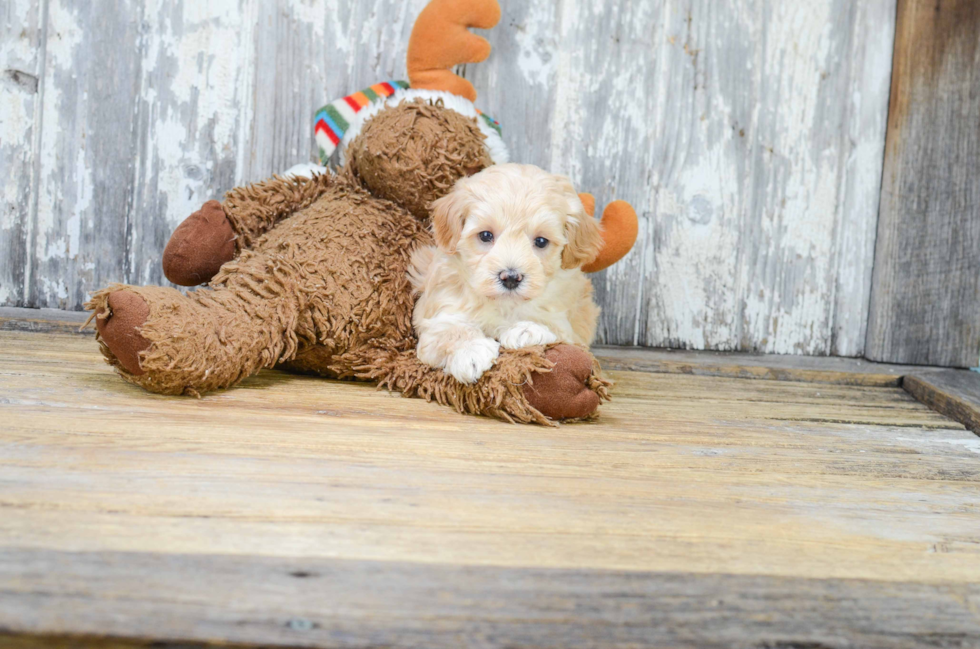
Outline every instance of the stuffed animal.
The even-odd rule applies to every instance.
[[[432,243],[428,207],[460,178],[508,158],[495,122],[475,109],[473,87],[447,69],[457,63],[482,61],[489,53],[489,43],[469,32],[468,27],[491,28],[501,17],[496,0],[434,0],[424,9],[415,26],[408,51],[409,89],[398,83],[378,84],[326,109],[317,131],[324,157],[336,146],[341,159],[338,173],[280,177],[229,191],[222,202],[211,200],[176,228],[162,258],[165,275],[182,286],[209,285],[185,294],[169,287],[112,285],[95,293],[85,308],[92,310],[102,353],[125,379],[155,393],[197,395],[231,386],[262,369],[275,367],[334,378],[373,381],[391,390],[452,406],[461,412],[491,416],[515,422],[550,424],[555,420],[592,417],[609,392],[589,351],[568,345],[502,351],[494,367],[476,383],[468,386],[420,362],[415,355],[416,340],[411,323],[414,298],[405,272],[414,249]],[[636,237],[636,215],[626,203],[616,202],[604,214],[606,246],[588,270],[597,270],[614,262],[628,251]],[[582,195],[587,208],[594,209],[590,196]]]

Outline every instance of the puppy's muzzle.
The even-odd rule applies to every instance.
[[[524,279],[523,275],[512,269],[508,269],[501,272],[498,277],[501,284],[508,290],[513,290],[517,289]]]

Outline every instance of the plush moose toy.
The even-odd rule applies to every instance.
[[[374,381],[392,390],[449,405],[460,411],[513,421],[549,424],[554,420],[591,417],[607,395],[607,387],[590,352],[567,344],[503,351],[493,368],[470,386],[420,362],[415,355],[416,340],[411,321],[414,297],[405,272],[414,249],[431,243],[428,208],[460,179],[508,157],[494,122],[475,110],[473,86],[446,69],[458,63],[484,61],[490,44],[467,31],[468,27],[491,28],[501,17],[496,0],[433,0],[421,14],[413,30],[407,59],[411,90],[389,82],[354,95],[324,117],[331,130],[319,133],[327,147],[340,146],[341,166],[336,174],[276,178],[228,191],[223,202],[211,200],[177,227],[163,255],[164,274],[182,286],[209,285],[186,294],[167,287],[114,285],[96,292],[86,307],[93,310],[101,351],[124,378],[155,393],[196,395],[231,386],[262,369],[275,367],[330,377]],[[603,214],[606,246],[588,270],[599,270],[627,253],[636,237],[636,215],[626,203],[616,201]],[[590,195],[582,195],[587,208],[593,208]]]

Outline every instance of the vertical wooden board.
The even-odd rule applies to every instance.
[[[501,3],[502,15],[499,24],[490,32],[479,32],[491,42],[493,50],[488,61],[464,66],[463,75],[473,83],[478,93],[477,106],[502,124],[504,138],[509,150],[511,161],[550,167],[551,159],[550,145],[554,107],[560,90],[557,86],[559,70],[563,63],[560,59],[560,2],[505,2]],[[581,184],[580,178],[573,178],[579,191],[592,192],[592,188]]]
[[[257,27],[255,34],[255,92],[245,99],[252,105],[252,122],[248,128],[248,151],[243,172],[244,182],[258,180],[286,170],[292,165],[309,160],[313,135],[312,114],[326,89],[325,57],[327,17],[325,2],[313,4],[290,0],[259,3]]]
[[[974,0],[900,0],[894,58],[894,67],[867,345],[868,357],[875,360],[950,366],[974,366],[980,353],[980,5]]]
[[[682,50],[665,49],[671,20],[680,28],[681,17],[673,13],[667,1],[640,1],[589,3],[578,0],[568,0],[562,3],[559,59],[555,101],[551,109],[552,126],[548,165],[555,170],[570,174],[580,186],[596,195],[598,209],[617,198],[630,200],[640,217],[640,237],[633,253],[610,270],[592,277],[603,311],[599,334],[602,341],[630,344],[646,344],[646,323],[639,318],[639,304],[647,299],[663,307],[664,294],[652,296],[642,278],[654,262],[652,250],[659,238],[656,198],[650,188],[656,184],[656,170],[671,164],[661,156],[665,152],[657,147],[661,130],[677,126],[664,124],[667,96],[681,97],[677,87],[693,82],[686,74],[687,56]]]
[[[34,147],[42,55],[43,8],[39,0],[6,0],[0,7],[0,261],[0,305],[21,307],[24,303],[24,275],[28,265],[27,250],[31,222],[35,152]]]
[[[856,356],[864,354],[867,325],[884,153],[896,15],[896,0],[876,0],[855,3],[849,58],[850,73],[845,91],[846,121],[842,128],[849,145],[842,169],[840,209],[841,217],[836,233],[837,258],[834,314],[830,354],[844,356]]]
[[[251,99],[253,91],[271,102],[275,97],[267,90],[253,87],[254,52],[253,43],[257,3],[250,0],[217,0],[205,3],[192,0],[145,0],[138,53],[133,53],[140,61],[137,99],[132,108],[137,116],[133,134],[135,153],[131,205],[128,211],[125,281],[135,284],[165,284],[160,261],[162,252],[174,228],[208,199],[219,197],[242,180],[243,161],[249,153],[247,133],[251,126]],[[115,278],[103,277],[100,285]]]
[[[736,178],[724,166],[721,155],[731,138],[718,122],[698,121],[705,111],[702,75],[699,70],[689,3],[637,1],[595,3],[570,0],[563,3],[559,95],[554,109],[550,166],[581,179],[582,186],[594,189],[600,206],[617,197],[631,201],[640,216],[642,237],[628,260],[593,279],[604,314],[601,329],[609,343],[733,348],[736,338],[729,328],[737,308],[735,294],[724,285],[735,276],[737,233],[733,210],[721,208],[733,198],[725,192],[737,186]],[[683,198],[662,188],[684,182],[691,194]],[[703,134],[693,128],[697,124],[708,128]],[[683,255],[669,248],[684,248]]]
[[[426,0],[374,0],[359,2],[344,0],[325,0],[311,3],[304,0],[279,0],[275,3],[258,3],[259,18],[256,32],[255,91],[251,99],[253,120],[248,133],[249,151],[243,170],[244,181],[258,180],[283,171],[295,164],[315,159],[313,140],[313,114],[320,106],[379,82],[391,79],[406,79],[405,54],[414,19],[426,4]]]
[[[616,197],[632,201],[641,216],[641,240],[627,260],[593,279],[604,311],[600,329],[603,342],[785,352],[859,354],[864,330],[878,174],[895,0],[792,0],[783,4],[749,0],[718,6],[705,0],[632,0],[591,4],[577,0],[550,3],[503,3],[503,21],[489,35],[495,49],[490,61],[464,69],[481,94],[477,105],[500,120],[514,160],[534,163],[571,175],[580,190],[594,192],[601,206]],[[158,260],[171,230],[195,208],[236,184],[258,180],[311,157],[311,112],[325,102],[386,78],[404,78],[404,54],[413,22],[426,0],[276,0],[225,0],[203,3],[133,0],[86,4],[52,0],[53,52],[42,89],[52,89],[41,117],[57,127],[43,134],[35,264],[23,264],[34,276],[32,305],[78,308],[91,291],[111,281],[163,283]]]
[[[866,325],[866,307],[873,256],[873,237],[884,135],[883,122],[887,107],[888,54],[892,46],[889,28],[895,4],[883,1],[830,0],[821,2],[768,3],[753,22],[761,27],[759,65],[753,67],[751,78],[758,109],[752,125],[752,196],[742,220],[742,348],[777,353],[827,354],[832,353],[859,354],[861,333]],[[872,151],[861,167],[851,163],[863,146]],[[861,120],[867,110],[880,126],[866,129]],[[857,182],[848,183],[849,175],[858,175]],[[834,350],[835,332],[840,344]],[[869,40],[868,32],[879,34]]]
[[[584,178],[583,186],[601,187],[599,203],[616,197],[631,200],[645,222],[633,259],[595,279],[605,313],[602,330],[608,343],[816,354],[860,354],[872,253],[876,198],[874,150],[882,148],[888,73],[890,0],[767,3],[754,0],[720,5],[704,1],[587,3],[565,0],[562,6],[561,63],[552,129],[552,166]],[[871,25],[885,36],[863,37]]]
[[[30,306],[78,309],[89,293],[108,281],[124,281],[128,228],[127,218],[136,153],[133,144],[135,94],[139,93],[139,50],[142,2],[138,0],[97,1],[85,0],[49,0],[43,79],[42,131],[39,140],[39,169],[36,223],[32,245],[26,301]]]

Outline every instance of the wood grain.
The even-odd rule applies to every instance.
[[[952,419],[961,423],[980,436],[980,373],[949,370],[940,372],[915,374],[903,378],[903,387],[922,403]]]
[[[28,250],[33,230],[36,137],[39,132],[39,105],[41,68],[43,64],[44,18],[39,0],[6,0],[0,8],[0,261],[0,305],[23,305],[24,301],[25,274],[29,272]]]
[[[0,330],[7,331],[21,331],[41,333],[54,333],[92,336],[92,329],[82,330],[89,314],[51,309],[28,309],[13,307],[0,307]]]
[[[765,354],[738,352],[718,352],[600,346],[592,350],[605,370],[660,373],[872,387],[901,387],[930,408],[980,434],[980,374],[963,370],[952,370],[936,367],[899,365],[871,362],[863,359]],[[88,314],[48,309],[31,309],[0,307],[0,331],[68,334],[90,336],[92,328],[83,328]]]
[[[615,347],[603,346],[592,349],[604,368],[610,370],[687,374],[705,376],[875,387],[898,387],[902,385],[903,377],[911,372],[926,375],[947,370],[918,366],[907,366],[869,362],[863,359],[763,354],[740,352],[719,352]]]
[[[16,647],[184,647],[183,642],[318,647],[499,646],[826,646],[899,647],[930,643],[972,646],[980,633],[980,530],[977,506],[979,439],[896,388],[874,388],[613,371],[617,392],[598,422],[545,429],[461,416],[438,406],[374,391],[370,386],[264,372],[233,390],[199,399],[160,397],[123,382],[103,363],[92,340],[77,336],[0,331],[0,631],[0,644]]]
[[[37,155],[37,203],[31,216],[33,232],[29,245],[24,301],[26,305],[77,309],[98,281],[124,279],[128,247],[130,188],[138,157],[132,136],[136,123],[136,100],[139,89],[139,45],[142,7],[130,2],[111,3],[68,0],[49,0],[46,4],[44,67],[41,77],[42,99]]]
[[[496,50],[489,61],[464,70],[480,92],[479,106],[501,121],[514,158],[569,174],[603,203],[615,197],[632,201],[642,216],[638,248],[617,266],[594,279],[604,311],[601,332],[607,343],[786,353],[859,355],[863,353],[896,0],[791,0],[774,6],[763,0],[742,0],[722,6],[707,0],[558,0],[538,3],[503,2],[503,21],[489,36]],[[0,304],[78,309],[89,293],[111,281],[161,283],[159,256],[170,232],[195,206],[236,184],[257,180],[311,157],[311,112],[324,103],[386,78],[404,78],[404,52],[411,26],[425,0],[221,0],[210,2],[126,0],[110,3],[47,0],[51,27],[34,54],[47,60],[42,80],[44,133],[37,146],[39,205],[23,214],[22,185],[3,184],[3,201],[20,209],[0,230],[0,252],[25,249],[0,276]],[[25,122],[3,138],[11,159],[34,159]],[[8,223],[35,223],[36,242]],[[15,0],[31,10],[41,0]]]
[[[980,4],[972,0],[900,0],[881,212],[879,221],[867,350],[868,357],[880,361],[966,367],[975,366],[980,352],[980,153]]]
[[[776,641],[892,647],[960,638],[966,647],[978,634],[980,440],[954,422],[927,409],[899,388],[876,388],[612,371],[617,391],[597,422],[546,429],[457,415],[446,408],[377,391],[366,385],[263,372],[233,390],[196,399],[155,396],[120,380],[102,361],[91,338],[0,330],[0,626],[22,648],[60,634],[89,635],[74,646],[122,646],[92,637],[109,635],[162,644],[189,641],[291,646],[779,646]]]
[[[263,372],[236,389],[199,400],[161,397],[121,382],[101,361],[91,342],[78,337],[1,332],[3,354],[0,369],[4,485],[0,537],[9,544],[74,551],[222,552],[432,561],[472,564],[672,570],[682,561],[687,571],[878,579],[976,579],[972,567],[976,483],[980,478],[972,433],[922,406],[901,390],[616,372],[617,394],[598,423],[549,430],[463,417],[435,405],[396,398],[367,386]],[[948,543],[950,552],[933,555],[923,551],[938,541]],[[738,512],[739,529],[731,528],[732,507]],[[926,500],[910,503],[913,492]]]
[[[975,607],[980,598],[980,587],[850,580],[815,580],[744,576],[606,571],[583,569],[496,568],[312,558],[279,558],[205,554],[162,556],[142,553],[72,553],[16,550],[0,556],[0,624],[16,635],[0,636],[0,644],[10,649],[116,649],[151,646],[155,649],[187,649],[232,641],[237,646],[370,647],[546,647],[558,649],[640,647],[718,647],[843,648],[974,647],[980,644],[980,624]],[[88,633],[87,639],[36,637],[36,633]],[[125,602],[125,615],[112,615],[113,602]]]
[[[489,34],[496,53],[472,75],[487,109],[503,123],[515,157],[569,174],[583,190],[594,191],[600,204],[615,198],[630,199],[641,215],[638,248],[620,264],[594,280],[603,309],[602,341],[612,344],[786,353],[858,355],[863,351],[886,116],[895,2],[835,0],[778,3],[641,0],[588,3],[564,0],[552,8],[509,9],[502,26]],[[542,114],[548,114],[548,128],[539,125]]]

